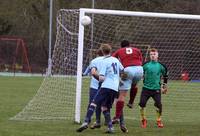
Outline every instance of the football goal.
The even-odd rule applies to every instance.
[[[82,77],[82,72],[88,65],[91,59],[96,56],[92,53],[96,48],[97,50],[102,43],[108,43],[112,45],[114,51],[120,47],[120,42],[124,39],[128,40],[133,44],[131,45],[141,49],[143,54],[144,60],[148,62],[148,50],[150,47],[157,48],[159,52],[159,60],[167,66],[169,71],[169,94],[163,98],[165,110],[163,113],[166,119],[177,121],[181,121],[181,117],[187,117],[194,120],[198,118],[198,114],[191,116],[194,112],[200,112],[199,92],[200,88],[199,83],[181,81],[181,75],[182,71],[188,71],[190,80],[200,80],[200,60],[200,15],[171,14],[163,13],[137,12],[129,11],[93,9],[86,9],[82,8],[77,10],[62,9],[58,11],[57,18],[57,35],[52,57],[52,65],[51,76],[46,76],[40,87],[35,95],[25,107],[22,111],[12,118],[14,120],[51,120],[66,119],[78,122],[84,117],[85,111],[87,108],[90,76]],[[81,24],[81,18],[86,15],[91,18],[91,23],[84,25]],[[125,109],[125,117],[133,119],[132,111]],[[170,113],[168,109],[173,109],[174,114]],[[192,105],[189,107],[185,108],[185,104]],[[135,103],[138,104],[138,97]],[[152,110],[149,114],[154,114]],[[139,87],[141,88],[141,83]]]

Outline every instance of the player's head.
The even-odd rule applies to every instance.
[[[158,50],[154,48],[150,49],[150,59],[154,61],[157,61],[158,59]]]
[[[102,44],[100,47],[101,52],[102,50],[103,55],[109,55],[110,54],[112,49],[110,45],[108,44]]]
[[[96,54],[99,56],[103,56],[103,53],[101,49],[99,49],[101,48],[97,49]]]
[[[127,40],[122,40],[121,43],[121,48],[125,47],[129,47],[130,45],[129,41]]]

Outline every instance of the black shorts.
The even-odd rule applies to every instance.
[[[161,102],[161,91],[159,90],[151,90],[143,87],[141,94],[139,105],[141,107],[146,107],[146,104],[150,97],[152,97],[155,103],[154,105],[157,107],[161,105],[162,105]]]

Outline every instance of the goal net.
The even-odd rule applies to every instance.
[[[181,121],[183,117],[192,120],[200,119],[198,118],[200,110],[199,102],[200,94],[199,92],[200,88],[199,82],[200,78],[200,60],[200,16],[194,15],[183,15],[160,13],[152,13],[138,12],[92,9],[69,10],[65,9],[61,9],[58,13],[57,18],[57,34],[52,59],[52,71],[51,76],[46,77],[35,95],[22,111],[12,118],[14,120],[28,120],[65,119],[74,120],[78,123],[84,117],[88,102],[89,88],[90,77],[82,77],[82,72],[88,65],[91,59],[96,56],[92,53],[103,43],[110,43],[113,47],[113,51],[119,48],[121,40],[126,39],[130,41],[134,46],[140,48],[143,53],[144,60],[148,61],[148,50],[150,47],[157,48],[159,52],[159,60],[167,66],[169,71],[169,94],[163,97],[163,102],[164,108],[163,115],[166,120]],[[125,117],[129,119],[139,119],[139,110],[137,106],[139,94],[138,93],[135,103],[135,110],[134,111],[125,108]],[[85,26],[80,25],[79,18],[85,15],[92,17],[92,24]],[[183,71],[188,71],[190,81],[181,81],[181,75]],[[153,101],[150,101],[148,115],[154,119]],[[141,90],[142,82],[139,85],[139,90]]]

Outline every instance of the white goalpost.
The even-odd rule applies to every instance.
[[[112,45],[113,51],[119,48],[121,40],[126,39],[130,41],[134,46],[140,48],[143,53],[144,60],[148,60],[147,54],[150,47],[157,48],[159,52],[160,60],[162,62],[168,66],[170,74],[169,76],[171,81],[173,82],[170,87],[180,97],[179,101],[185,101],[184,96],[179,92],[182,90],[189,94],[188,90],[192,90],[196,97],[191,96],[193,100],[191,103],[187,98],[189,103],[196,107],[199,104],[197,91],[200,87],[195,84],[195,87],[187,82],[180,81],[180,76],[183,71],[189,71],[191,80],[200,80],[200,73],[198,69],[200,66],[199,62],[200,44],[200,15],[171,14],[163,13],[139,12],[114,10],[92,9],[80,8],[82,9],[76,10],[60,9],[57,15],[57,29],[56,42],[54,48],[52,59],[52,76],[47,76],[44,80],[36,94],[30,102],[25,107],[22,111],[12,118],[12,120],[30,120],[69,119],[79,123],[84,114],[88,103],[89,77],[82,77],[82,73],[83,71],[89,63],[91,58],[90,51],[98,48],[103,43],[108,43]],[[91,25],[83,26],[80,19],[85,15],[90,16],[93,20],[92,33],[91,30]],[[168,97],[165,100],[169,107],[175,105],[170,103],[171,99],[172,98]],[[165,116],[171,116],[171,113],[166,113]],[[185,116],[182,112],[179,116]],[[93,34],[93,39],[91,39],[91,33]],[[128,110],[127,114],[131,114]]]

